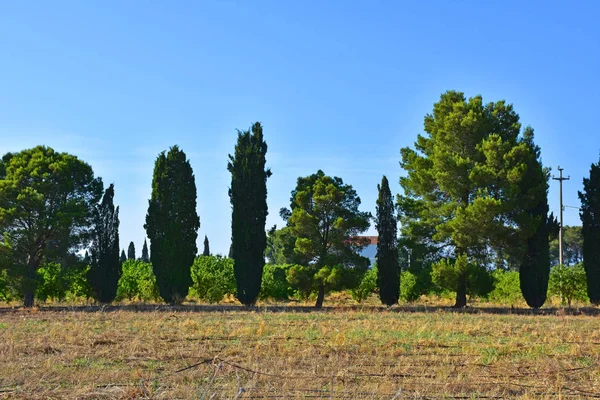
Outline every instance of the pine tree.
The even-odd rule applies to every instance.
[[[192,283],[190,270],[197,252],[196,240],[200,222],[197,212],[197,194],[193,171],[189,161],[184,152],[174,145],[168,153],[162,152],[158,157],[155,163],[152,185],[152,193],[146,218],[145,228],[150,242],[150,256],[161,296],[168,304],[179,304],[184,300]]]
[[[209,240],[208,239],[206,235],[205,236],[204,245],[203,256],[210,256]]]
[[[148,263],[150,260],[147,243],[146,239],[145,238],[142,250],[141,260],[146,263]]]
[[[234,260],[234,269],[237,287],[237,297],[243,305],[251,305],[255,303],[261,288],[262,274],[265,262],[264,253],[266,246],[266,238],[265,223],[268,212],[266,183],[272,172],[265,168],[266,160],[267,145],[263,139],[263,130],[261,124],[257,122],[248,131],[238,131],[238,138],[234,154],[229,156],[228,170],[231,174],[231,185],[229,191],[229,195],[232,208],[232,234],[231,255]]]
[[[120,262],[121,264],[125,262],[126,260],[127,262],[127,257],[125,252],[124,249],[123,249],[120,255]]]
[[[115,208],[113,203],[114,195],[114,186],[112,183],[105,192],[100,205],[97,207],[94,240],[92,247],[91,258],[92,260],[89,272],[89,281],[94,293],[96,300],[102,303],[109,303],[115,298],[117,290],[117,286],[120,275],[119,244],[119,235],[118,231],[119,225],[119,207]],[[124,253],[120,256],[124,258]]]
[[[131,241],[128,247],[127,258],[130,260],[134,260],[136,259],[135,254],[135,246],[133,242],[134,241]]]
[[[381,185],[378,185],[378,195],[376,211],[376,226],[378,233],[377,253],[376,254],[378,273],[378,286],[380,290],[380,299],[382,303],[389,306],[398,302],[400,286],[399,277],[399,266],[397,240],[397,222],[394,211],[395,207],[387,178],[383,175]]]
[[[592,164],[590,170],[590,177],[583,180],[584,187],[583,192],[579,192],[579,197],[582,203],[580,217],[582,222],[583,244],[583,258],[587,281],[588,295],[593,305],[600,305],[600,160],[597,164]]]

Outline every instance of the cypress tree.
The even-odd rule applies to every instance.
[[[146,263],[147,263],[151,260],[150,259],[148,252],[148,248],[146,239],[145,238],[142,250],[141,260]]]
[[[520,232],[520,237],[524,239],[525,246],[522,256],[519,270],[520,276],[520,285],[523,296],[530,307],[539,308],[546,302],[550,269],[550,236],[558,230],[555,219],[551,213],[549,216],[548,193],[549,170],[541,165],[540,148],[534,144],[533,130],[528,127],[525,131],[521,142],[525,144],[529,151],[528,157],[525,162],[526,168],[525,176],[520,183],[520,195],[515,202],[522,208],[517,208]]]
[[[120,255],[120,262],[121,264],[125,262],[126,260],[127,262],[127,257],[125,253],[124,249],[123,249]]]
[[[128,248],[127,257],[129,260],[134,260],[136,259],[135,254],[135,246],[133,242],[133,241],[129,244]]]
[[[197,252],[196,242],[200,221],[196,208],[197,204],[197,194],[193,170],[184,152],[180,150],[177,146],[173,146],[168,153],[162,152],[158,157],[155,163],[152,185],[152,193],[144,227],[150,240],[150,256],[161,297],[169,304],[180,304],[185,298],[189,288],[192,284],[190,270]]]
[[[586,273],[588,292],[588,296],[592,304],[596,305],[600,304],[600,160],[599,163],[591,165],[590,174],[589,178],[584,178],[583,183],[584,187],[583,192],[579,192],[579,197],[582,203],[580,217],[582,222],[583,244],[583,260]]]
[[[206,235],[205,236],[204,245],[203,256],[210,256],[209,240],[208,239]]]
[[[263,139],[263,130],[261,124],[257,122],[249,130],[238,132],[238,138],[234,154],[229,156],[228,169],[231,174],[231,185],[229,191],[229,195],[232,208],[232,241],[230,254],[234,260],[234,269],[237,287],[237,297],[243,305],[254,305],[260,291],[264,264],[264,253],[266,246],[266,236],[265,225],[268,212],[266,179],[271,176],[271,170],[265,169],[267,145]]]
[[[383,175],[381,185],[378,185],[378,196],[376,210],[376,227],[379,235],[378,239],[376,256],[378,272],[378,286],[380,290],[380,299],[382,303],[389,306],[398,302],[400,285],[399,278],[399,267],[397,241],[397,224],[394,212],[394,203],[387,178]]]
[[[114,195],[114,186],[112,183],[105,192],[100,205],[97,208],[95,225],[94,240],[91,251],[91,267],[89,273],[89,281],[94,293],[96,300],[102,303],[110,303],[116,296],[118,282],[120,275],[119,244],[119,235],[118,231],[119,225],[119,207],[115,208],[113,203]]]

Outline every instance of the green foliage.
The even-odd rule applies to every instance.
[[[586,272],[588,296],[594,305],[600,305],[600,162],[591,165],[589,178],[583,179],[583,192],[579,192],[579,197],[582,203],[580,215],[582,223],[583,246],[582,250],[585,272]]]
[[[234,270],[234,263],[232,259],[217,255],[215,256],[201,256],[196,258],[192,266],[191,271],[192,285],[190,289],[190,295],[211,303],[216,303],[222,300],[225,295],[236,295],[236,286]]]
[[[550,293],[560,297],[562,303],[571,306],[573,300],[586,301],[587,299],[587,286],[585,270],[582,264],[576,264],[576,265],[569,267],[562,265],[557,265],[551,269],[549,281],[549,289]]]
[[[229,195],[232,208],[232,241],[230,255],[234,260],[235,272],[237,287],[237,297],[243,305],[248,305],[254,304],[261,290],[262,276],[265,263],[264,256],[266,245],[265,223],[268,214],[266,181],[271,175],[271,171],[266,168],[266,159],[267,145],[263,138],[263,127],[257,122],[252,125],[251,130],[238,131],[238,138],[234,154],[229,156],[228,170],[231,174],[231,185],[229,191]]]
[[[383,175],[381,185],[378,185],[378,196],[376,208],[376,226],[378,233],[377,251],[376,256],[378,268],[377,284],[381,302],[389,306],[398,302],[400,288],[399,287],[399,266],[397,240],[397,219],[395,215],[395,207],[387,178]]]
[[[399,180],[405,194],[397,198],[404,235],[417,243],[441,252],[452,248],[455,258],[464,253],[471,259],[485,262],[490,248],[502,249],[516,259],[523,259],[529,239],[546,226],[545,193],[547,178],[536,157],[532,129],[526,129],[522,137],[520,119],[511,106],[502,101],[484,104],[480,95],[466,100],[463,93],[450,91],[443,94],[434,106],[433,113],[425,117],[425,136],[418,136],[414,149],[403,147],[401,165],[408,174]],[[459,274],[453,281],[457,286],[452,289],[456,292],[456,306],[464,306],[466,302],[466,279]],[[529,243],[528,261],[532,271],[544,262],[534,257],[544,252],[542,242]]]
[[[583,240],[582,227],[578,226],[565,226],[563,230],[563,248],[564,264],[567,266],[573,265],[583,261]],[[551,265],[559,265],[559,243],[558,236],[550,242],[550,253]]]
[[[91,297],[91,289],[87,281],[86,276],[91,266],[80,263],[68,264],[50,263],[44,265],[38,269],[38,284],[35,296],[42,301],[46,301],[50,299],[56,301],[62,301],[68,298],[87,298]]]
[[[453,291],[462,284],[465,288],[465,293],[471,296],[486,296],[492,289],[492,279],[490,273],[482,266],[478,264],[469,262],[466,255],[462,254],[455,260],[446,258],[437,263],[433,264],[431,274],[433,283],[442,289]]]
[[[184,152],[180,150],[177,146],[173,146],[168,153],[162,152],[156,159],[152,183],[152,192],[144,227],[150,240],[150,255],[161,297],[169,304],[179,304],[184,300],[192,283],[190,269],[197,253],[196,240],[200,222],[197,212],[197,196],[195,180],[191,165]]]
[[[134,260],[136,259],[135,252],[135,246],[133,242],[134,241],[131,241],[128,247],[127,258],[129,260]]]
[[[125,251],[123,250],[122,249],[119,260],[121,264],[127,261],[127,257]]]
[[[0,163],[0,231],[5,242],[8,238],[12,242],[11,269],[19,275],[25,306],[32,307],[37,284],[37,271],[43,262],[58,262],[71,251],[79,249],[82,244],[89,241],[93,226],[94,210],[102,194],[102,180],[95,178],[91,167],[74,156],[64,153],[59,153],[48,147],[39,146],[19,153],[5,155]]]
[[[412,302],[418,300],[422,293],[419,287],[417,277],[416,275],[409,271],[403,271],[400,275],[400,298],[408,302]]]
[[[517,304],[524,299],[523,298],[520,287],[520,281],[519,272],[515,271],[494,270],[492,274],[493,282],[494,282],[493,289],[487,298],[496,303],[511,305]]]
[[[377,266],[373,266],[373,268],[369,269],[364,275],[359,285],[355,288],[351,290],[352,298],[359,303],[367,299],[373,293],[377,290],[378,286],[378,275],[379,275]]]
[[[114,186],[112,183],[105,192],[101,203],[96,208],[95,221],[94,239],[91,250],[91,267],[89,271],[88,278],[96,300],[102,303],[110,303],[116,296],[119,277],[120,275],[121,263],[119,259],[119,235],[118,231],[119,225],[119,208],[114,206]]]
[[[118,287],[115,300],[119,301],[125,299],[131,300],[152,301],[160,300],[160,296],[154,272],[151,264],[142,261],[128,260],[122,264],[121,276],[118,282]]]
[[[284,264],[280,265],[270,264],[266,264],[263,271],[261,291],[259,297],[261,299],[288,300],[293,295],[293,291],[287,280],[287,276],[288,270],[293,266],[290,264]]]
[[[353,289],[359,284],[369,265],[369,260],[358,253],[369,243],[358,236],[368,229],[371,216],[369,212],[361,212],[358,208],[361,202],[352,186],[344,184],[341,178],[327,176],[320,170],[314,175],[298,178],[296,189],[292,193],[291,210],[282,210],[281,215],[286,217],[290,234],[295,238],[293,250],[294,258],[303,266],[293,266],[288,273],[288,282],[304,296],[308,297],[310,292],[318,291],[316,308],[322,306],[325,293],[330,290]]]

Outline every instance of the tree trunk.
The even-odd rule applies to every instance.
[[[456,292],[456,298],[454,308],[463,308],[467,306],[466,290],[467,282],[467,278],[466,274],[461,274],[461,276],[459,276],[459,280],[458,285]]]
[[[36,275],[39,265],[39,261],[32,257],[30,257],[26,269],[22,287],[24,296],[23,300],[25,308],[30,308],[34,306],[34,297],[37,286],[37,279]]]
[[[324,285],[321,284],[319,287],[317,299],[315,306],[315,308],[320,309],[322,308],[324,299],[325,291]]]

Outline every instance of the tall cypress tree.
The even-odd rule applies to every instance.
[[[128,249],[127,258],[130,260],[134,260],[136,259],[135,254],[135,246],[133,242],[134,241],[131,241],[128,247]]]
[[[589,178],[583,179],[584,191],[579,193],[579,197],[582,203],[580,217],[582,222],[583,244],[583,261],[587,279],[588,295],[592,304],[596,305],[600,304],[600,163],[591,165],[590,174]]]
[[[161,296],[168,304],[179,304],[184,300],[192,283],[190,272],[191,266],[197,253],[196,239],[200,221],[196,208],[197,202],[197,194],[193,171],[189,161],[184,152],[174,145],[168,153],[162,152],[156,160],[152,184],[152,192],[146,219],[145,227],[150,243],[151,260]]]
[[[556,233],[558,227],[552,214],[549,215],[548,194],[549,170],[542,165],[540,154],[540,148],[534,144],[533,130],[527,127],[521,140],[529,151],[525,162],[526,170],[524,177],[519,184],[520,194],[517,198],[515,212],[519,226],[519,236],[526,245],[521,254],[521,261],[519,269],[520,277],[520,285],[523,296],[530,307],[539,308],[546,302],[550,269],[550,236]]]
[[[120,262],[121,264],[125,262],[126,260],[127,262],[127,257],[125,252],[124,249],[121,251],[120,258]]]
[[[243,305],[254,305],[260,291],[264,264],[264,253],[266,246],[266,236],[265,225],[268,212],[266,179],[271,176],[271,171],[265,168],[266,160],[267,145],[263,138],[263,130],[261,124],[257,122],[248,131],[238,131],[238,137],[234,155],[229,155],[228,169],[232,177],[229,195],[232,208],[232,234],[231,255],[234,260],[234,269],[237,286],[237,297]]]
[[[150,260],[147,243],[146,239],[145,238],[142,250],[141,259],[143,262],[148,263]]]
[[[119,244],[119,235],[118,231],[119,225],[119,208],[114,206],[114,186],[112,183],[106,190],[101,202],[97,208],[95,226],[94,239],[91,251],[91,266],[88,277],[89,281],[94,293],[96,300],[103,303],[109,303],[115,298],[117,290],[117,286],[120,275]]]
[[[204,245],[203,256],[210,256],[209,240],[208,239],[206,235],[205,234]]]
[[[378,196],[376,210],[376,226],[378,233],[377,253],[376,254],[378,273],[378,286],[380,290],[380,299],[382,303],[389,306],[398,302],[399,296],[399,266],[397,242],[397,222],[394,211],[394,203],[387,178],[383,176],[381,183],[378,187]]]

